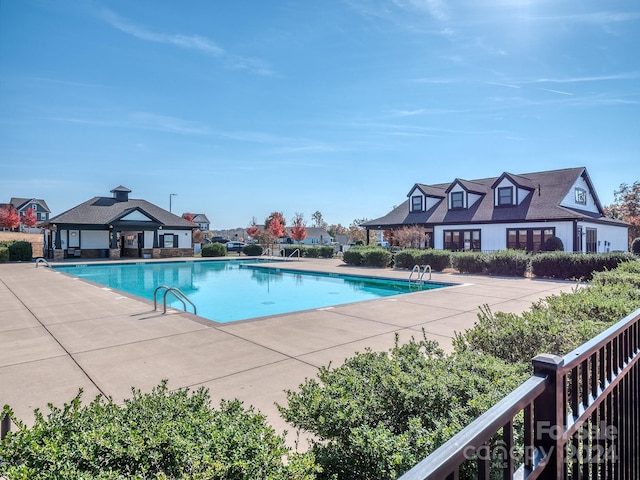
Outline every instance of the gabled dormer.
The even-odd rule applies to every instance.
[[[409,202],[409,210],[411,213],[418,212],[423,212],[429,210],[445,198],[446,194],[444,190],[434,187],[421,184],[415,184],[408,194]]]
[[[603,214],[603,210],[591,181],[585,169],[584,169],[581,174],[577,177],[572,186],[566,194],[560,204],[562,206],[580,210]]]
[[[485,187],[479,184],[456,178],[445,191],[447,195],[448,207],[449,210],[460,210],[467,209],[474,205],[485,193]]]
[[[535,184],[525,177],[511,174],[504,172],[492,185],[494,207],[513,207],[521,204],[523,200],[535,190]]]

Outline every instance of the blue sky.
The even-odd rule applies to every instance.
[[[133,198],[143,198],[168,209],[171,192],[173,213],[206,212],[214,229],[246,227],[254,216],[260,223],[271,211],[281,211],[288,221],[299,211],[310,224],[313,212],[320,211],[327,222],[348,225],[355,219],[380,217],[404,200],[414,183],[444,183],[457,178],[472,179],[585,165],[604,205],[612,202],[617,186],[640,179],[640,4],[634,1],[556,0],[444,0],[210,1],[100,1],[0,0],[0,202],[13,197],[45,198],[54,215],[122,184],[131,189]]]

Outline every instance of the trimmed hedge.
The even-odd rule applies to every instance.
[[[22,241],[7,241],[0,244],[0,248],[8,248],[8,261],[31,261],[33,256],[32,246],[30,242]]]
[[[227,250],[225,245],[216,242],[216,243],[207,244],[202,247],[201,253],[202,257],[222,257],[227,255]]]
[[[529,256],[524,251],[518,250],[504,250],[488,254],[487,263],[487,271],[490,275],[509,276],[514,276],[523,277],[529,268]]]
[[[247,244],[243,249],[243,253],[248,256],[258,256],[262,255],[263,251],[263,247],[257,244]]]
[[[395,254],[394,259],[394,264],[396,268],[410,269],[417,265],[424,266],[429,265],[433,271],[441,271],[447,268],[451,265],[451,252],[446,250],[426,249],[427,250],[413,249],[406,249]]]
[[[8,247],[1,247],[0,245],[0,263],[4,263],[8,261],[9,261],[9,251]]]
[[[387,250],[383,248],[375,246],[355,246],[343,253],[343,261],[349,265],[360,266],[364,266],[384,268],[389,266],[394,256]]]
[[[637,255],[640,255],[640,237],[638,237],[633,240],[631,244],[631,252]]]
[[[459,271],[461,273],[469,273],[474,274],[485,273],[487,269],[488,261],[487,255],[480,252],[457,252],[452,254],[451,259],[452,267]]]
[[[565,279],[590,280],[595,272],[615,269],[622,263],[636,259],[633,255],[625,252],[619,252],[596,254],[583,254],[559,252],[538,253],[531,258],[531,272],[538,277]]]

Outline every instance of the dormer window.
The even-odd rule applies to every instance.
[[[513,187],[499,187],[498,190],[498,206],[511,206],[514,204],[513,199]]]
[[[423,197],[418,195],[411,197],[411,211],[415,212],[419,211],[423,211]]]
[[[464,208],[464,192],[458,191],[460,192],[451,192],[450,197],[451,195],[451,209],[460,209]]]
[[[587,203],[587,193],[585,189],[579,188],[575,188],[575,201],[577,204],[586,205]]]

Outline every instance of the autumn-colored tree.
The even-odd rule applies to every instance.
[[[605,215],[622,220],[629,223],[629,245],[634,238],[640,237],[640,181],[635,181],[631,186],[626,183],[622,183],[619,188],[614,193],[614,203],[608,206],[604,207]]]
[[[188,221],[192,223],[196,223],[194,221],[194,217],[192,214],[188,213],[184,213],[181,217]]]
[[[272,236],[276,240],[282,237],[284,234],[286,222],[282,213],[280,212],[272,212],[265,220],[265,228]]]
[[[11,205],[7,205],[7,206],[0,208],[0,227],[13,230],[20,226],[20,217],[18,213],[15,208]]]
[[[296,215],[292,221],[292,227],[288,230],[290,230],[291,238],[299,243],[307,237],[307,230],[303,219],[303,215],[297,212]]]
[[[422,248],[428,244],[428,238],[426,229],[417,225],[412,225],[399,228],[393,231],[393,239],[399,246],[411,248]]]
[[[22,224],[26,227],[31,228],[31,227],[35,227],[37,223],[37,218],[35,212],[33,208],[28,208],[26,211],[24,216],[20,219]]]
[[[361,219],[355,219],[349,227],[348,232],[349,237],[351,241],[356,243],[359,242],[366,243],[366,230],[359,225],[368,221],[366,218]]]
[[[347,235],[349,230],[340,224],[333,224],[328,226],[327,230],[331,237],[336,238],[337,235],[342,234]]]
[[[256,220],[254,216],[251,222],[247,229],[247,235],[253,238],[257,237],[256,236],[259,232],[260,231],[260,227],[256,224]]]

